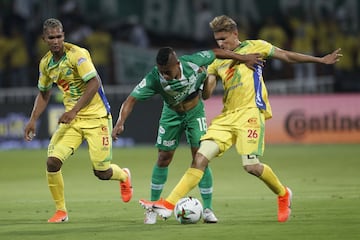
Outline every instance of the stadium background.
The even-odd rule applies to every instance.
[[[267,136],[269,143],[360,143],[360,109],[357,104],[360,100],[360,89],[359,74],[360,70],[359,25],[360,2],[355,0],[314,0],[295,1],[275,0],[271,1],[261,0],[254,1],[248,0],[194,0],[134,0],[130,1],[110,0],[103,1],[87,0],[48,1],[32,0],[25,1],[19,0],[10,1],[0,0],[0,149],[45,147],[52,132],[56,126],[57,118],[62,111],[58,94],[54,92],[51,104],[38,123],[37,140],[26,144],[22,139],[23,129],[31,110],[36,93],[38,62],[45,49],[40,37],[43,20],[49,17],[57,17],[63,21],[67,40],[89,48],[102,78],[112,108],[114,121],[117,117],[120,105],[134,86],[154,64],[154,57],[159,46],[169,45],[174,47],[180,55],[216,46],[207,26],[210,17],[225,13],[238,21],[240,33],[240,40],[261,38],[285,49],[323,55],[341,46],[344,56],[340,63],[330,67],[308,64],[301,66],[284,64],[274,61],[268,61],[264,73],[274,111],[274,119],[268,121]],[[153,144],[155,140],[158,120],[162,104],[160,98],[156,97],[148,101],[138,104],[128,122],[125,133],[116,146],[128,146],[136,144]],[[217,88],[217,96],[206,103],[209,120],[220,110],[221,100],[221,88]]]

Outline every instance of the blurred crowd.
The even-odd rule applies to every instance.
[[[335,92],[360,92],[360,86],[358,77],[360,73],[360,48],[359,33],[353,29],[349,29],[346,20],[346,14],[338,12],[336,14],[325,12],[320,17],[314,18],[309,14],[305,14],[296,10],[289,12],[286,16],[276,13],[263,19],[262,23],[252,23],[242,18],[236,18],[239,26],[239,39],[262,39],[268,41],[277,47],[318,56],[328,54],[341,46],[343,56],[341,61],[334,66],[328,66],[312,64],[294,65],[290,67],[278,61],[270,60],[266,63],[264,74],[267,80],[281,79],[295,81],[316,81],[317,76],[335,75]],[[125,42],[141,48],[155,48],[161,45],[171,45],[177,49],[186,48],[190,50],[207,49],[216,46],[208,27],[208,22],[214,17],[209,7],[205,4],[197,6],[196,12],[193,37],[188,39],[176,39],[154,33],[144,28],[139,16],[132,15],[116,25],[106,25],[99,22],[88,22],[80,12],[75,1],[58,1],[58,9],[57,16],[63,23],[66,35],[66,41],[74,43],[89,49],[95,64],[105,84],[111,85],[115,84],[113,74],[117,64],[114,60],[112,49],[114,42]],[[37,86],[38,63],[47,50],[41,38],[43,17],[38,12],[36,1],[28,0],[20,0],[8,1],[0,0],[0,88],[28,86]]]
[[[0,88],[34,86],[37,84],[38,71],[38,64],[41,58],[49,49],[42,40],[42,27],[43,19],[37,8],[39,1],[25,0],[16,0],[12,1],[0,1]],[[145,30],[141,25],[138,16],[134,15],[129,17],[123,22],[114,26],[106,26],[100,22],[87,22],[81,14],[76,1],[69,0],[59,2],[57,7],[58,11],[56,17],[62,21],[64,28],[66,41],[77,44],[90,50],[94,62],[103,80],[107,84],[114,84],[112,75],[114,66],[112,48],[114,41],[125,41],[140,47],[146,48],[150,47],[149,38]],[[116,30],[121,28],[121,32]]]

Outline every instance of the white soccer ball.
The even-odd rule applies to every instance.
[[[181,223],[182,224],[192,224],[196,223],[201,219],[203,211],[203,207],[200,201],[197,199],[193,197],[187,197],[180,199],[176,204],[174,210],[174,215],[177,221]]]

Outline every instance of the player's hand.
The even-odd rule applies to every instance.
[[[207,69],[206,66],[200,66],[197,72],[197,73],[201,74],[199,73],[207,73]]]
[[[72,111],[68,111],[70,112],[66,112],[61,115],[58,121],[58,123],[70,124],[69,123],[76,117],[76,112]]]
[[[264,66],[264,61],[261,54],[257,53],[255,53],[251,54],[241,55],[243,56],[243,60],[242,60],[245,65],[250,69],[254,71],[257,68],[254,68],[258,65],[262,67]],[[242,64],[240,63],[242,62],[234,60],[230,66],[230,68],[238,64]]]
[[[341,48],[338,48],[338,49],[334,51],[330,54],[328,54],[323,57],[322,58],[322,63],[327,64],[333,64],[339,61],[340,61],[340,59],[343,55],[339,52],[341,52]]]
[[[124,125],[116,124],[112,131],[112,137],[113,141],[116,141],[118,139],[118,135],[120,135],[124,130]]]
[[[32,121],[29,121],[25,127],[24,132],[24,139],[27,141],[31,141],[36,136],[35,131],[36,133],[36,123]]]

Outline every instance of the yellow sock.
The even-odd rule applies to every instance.
[[[166,199],[166,201],[170,202],[171,204],[175,205],[179,199],[183,197],[189,192],[196,186],[197,186],[201,179],[204,173],[204,172],[198,169],[194,168],[189,168],[185,173],[179,182],[170,194]]]
[[[56,206],[56,210],[59,210],[66,211],[64,193],[64,183],[62,174],[60,169],[60,171],[56,172],[47,172],[47,178],[49,189]]]
[[[280,196],[284,196],[286,194],[286,190],[284,186],[285,185],[282,185],[278,178],[269,166],[265,164],[263,164],[264,168],[262,175],[259,178],[276,194]]]
[[[110,167],[112,168],[113,174],[111,178],[109,179],[113,180],[116,180],[123,181],[127,179],[127,175],[119,166],[115,164],[111,164]]]

